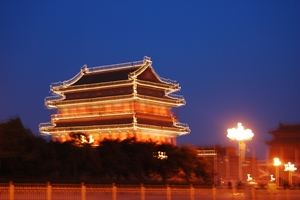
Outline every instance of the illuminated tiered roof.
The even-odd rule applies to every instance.
[[[190,132],[189,127],[185,124],[179,123],[176,116],[172,115],[172,108],[185,105],[185,101],[183,97],[172,93],[180,90],[179,84],[174,81],[159,77],[152,68],[150,58],[145,57],[143,61],[134,62],[89,68],[85,64],[78,74],[69,80],[51,84],[50,89],[54,95],[45,98],[45,105],[50,109],[57,109],[57,114],[52,114],[50,123],[40,123],[40,132],[46,134],[50,134],[54,137],[68,139],[68,135],[72,132],[81,132],[92,135],[100,140],[106,137],[120,138],[120,139],[131,136],[137,136],[141,139],[145,140],[149,139],[156,140],[165,141]]]

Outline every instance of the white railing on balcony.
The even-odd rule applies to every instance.
[[[119,129],[117,130],[123,129],[127,129],[132,127],[132,124],[118,124],[114,125],[98,125],[82,126],[64,127],[56,127],[54,128],[53,126],[45,127],[47,126],[41,127],[40,126],[40,131],[42,131],[54,133],[60,133],[71,132],[75,132],[86,131],[84,132],[93,131],[109,131],[115,129]]]
[[[133,94],[128,94],[130,95],[126,95],[112,96],[106,97],[88,98],[83,99],[67,100],[59,102],[56,102],[48,101],[44,103],[48,106],[54,106],[58,104],[60,105],[77,104],[88,103],[100,101],[107,101],[114,100],[125,99],[132,98],[133,96]]]
[[[267,189],[257,190],[253,187],[248,187],[239,188],[233,187],[231,188],[202,187],[195,185],[142,185],[134,185],[130,186],[124,185],[116,186],[115,184],[107,185],[86,185],[83,183],[80,185],[70,185],[66,184],[62,185],[55,185],[57,184],[50,185],[50,183],[42,185],[17,184],[15,185],[11,183],[0,187],[0,200],[100,200],[123,200],[127,199],[140,200],[150,199],[161,200],[179,200],[184,199],[191,200],[202,199],[200,200],[243,199],[256,199],[260,200],[271,199],[279,199],[294,200],[299,199],[300,194],[300,190],[271,190]]]
[[[85,103],[86,104],[94,102],[108,101],[117,100],[123,99],[123,100],[127,99],[134,98],[134,95],[132,94],[128,94],[130,95],[122,95],[105,97],[91,98],[80,99],[74,100],[68,100],[57,102],[49,101],[47,101],[44,103],[48,106],[64,105],[75,104],[81,104]],[[171,99],[161,99],[161,98],[144,95],[139,95],[138,93],[137,98],[155,101],[158,102],[164,102],[172,104],[176,103],[177,104],[185,104],[185,101],[182,95],[181,98]],[[176,96],[179,97],[181,96]],[[175,103],[174,101],[175,99]]]
[[[79,118],[84,118],[105,116],[122,115],[134,114],[134,112],[132,111],[116,111],[112,112],[102,112],[104,113],[98,112],[90,112],[74,114],[55,114],[51,115],[51,118],[54,120],[64,119]]]
[[[48,126],[41,126],[40,129],[41,132],[45,131],[46,132],[50,132],[54,134],[64,133],[69,132],[78,132],[83,131],[87,132],[92,131],[110,131],[116,129],[120,130],[123,129],[129,129],[133,127],[132,123],[128,124],[124,124],[104,125],[98,125],[82,126],[62,127],[53,127],[53,125],[52,124],[47,127]],[[143,124],[137,124],[136,126],[137,128],[146,129],[156,130],[158,129],[163,130],[169,132],[178,132],[178,127],[165,127],[153,125]],[[183,129],[184,130],[180,130],[181,133],[185,133],[189,132],[188,126]]]
[[[145,110],[133,110],[133,108],[131,109],[124,110],[108,111],[103,111],[85,112],[80,113],[64,114],[52,114],[51,117],[52,120],[72,119],[77,118],[84,118],[109,116],[120,115],[128,115],[137,113],[146,114],[150,114],[154,116],[160,116],[165,117],[170,115],[167,113],[155,113],[153,112],[149,113],[149,111]]]

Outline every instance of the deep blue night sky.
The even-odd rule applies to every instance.
[[[228,128],[236,127],[237,122],[242,122],[245,127],[252,129],[255,135],[252,141],[247,144],[251,148],[255,147],[259,158],[264,160],[266,153],[265,140],[271,139],[269,129],[276,129],[279,123],[300,123],[300,1],[225,1],[79,1],[31,1],[0,0],[0,64],[1,68],[0,89],[0,119],[4,121],[11,117],[19,116],[25,125],[38,135],[38,123],[50,121],[50,111],[44,107],[44,98],[50,95],[49,88],[51,83],[71,78],[79,72],[81,66],[86,64],[90,67],[142,60],[145,55],[152,58],[154,70],[162,77],[177,80],[183,89],[177,93],[185,97],[187,104],[179,109],[179,121],[190,125],[191,135],[178,137],[178,144],[207,145],[237,145],[226,137]]]

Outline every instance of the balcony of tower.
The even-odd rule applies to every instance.
[[[51,120],[53,123],[57,123],[71,121],[88,121],[96,119],[119,118],[118,117],[134,116],[134,112],[132,111],[112,111],[110,112],[102,112],[104,113],[96,112],[87,113],[73,114],[55,114],[51,115]]]
[[[185,104],[185,100],[183,96],[181,95],[173,94],[174,91],[165,89],[157,89],[151,88],[144,86],[140,86],[136,88],[139,95],[147,96],[152,97],[160,98],[165,99],[172,99]]]
[[[164,127],[155,125],[143,124],[137,124],[137,129],[135,130],[132,123],[126,124],[113,124],[109,123],[108,125],[97,125],[85,124],[85,126],[77,126],[59,127],[61,126],[55,127],[47,127],[43,131],[50,134],[54,137],[66,135],[64,137],[68,135],[73,132],[82,132],[97,138],[110,138],[115,137],[112,135],[119,135],[126,132],[128,136],[148,135],[152,138],[157,136],[162,137],[167,137],[171,139],[169,140],[173,140],[179,135],[183,135],[189,133],[189,131],[184,130],[174,127]],[[122,139],[118,137],[114,139]],[[73,124],[68,124],[71,125]]]
[[[112,90],[108,89],[106,90],[100,90],[91,92],[87,92],[67,93],[62,97],[55,96],[46,98],[45,101],[46,106],[51,107],[55,107],[59,105],[77,104],[89,103],[99,101],[115,100],[130,99],[134,98],[131,87],[126,88],[119,88]],[[175,95],[165,95],[164,91],[159,91],[143,89],[139,89],[139,93],[136,98],[154,100],[158,102],[166,102],[170,103],[172,102],[177,106],[186,104],[184,99],[183,96]]]
[[[139,131],[143,134],[157,135],[159,136],[176,137],[180,135],[184,135],[189,133],[189,130],[185,129],[181,129],[177,127],[166,127],[153,125],[145,124],[138,124],[138,131]]]
[[[105,133],[110,133],[114,131],[118,131],[122,130],[126,131],[129,130],[133,130],[132,122],[128,124],[119,124],[99,125],[94,125],[78,126],[58,127],[54,126],[56,127],[45,127],[43,128],[43,132],[45,132],[49,134],[53,134],[57,135],[64,134],[68,134],[72,132],[81,132],[89,134],[98,133],[102,133],[107,132]]]
[[[104,125],[105,126],[123,124],[132,124],[133,122],[133,115],[131,114],[132,115],[122,116],[108,117],[102,118],[86,119],[77,119],[69,120],[57,121],[56,123],[56,127],[67,127],[92,126],[100,126]]]
[[[138,120],[138,127],[142,129],[146,129],[151,130],[151,131],[156,130],[160,131],[160,133],[170,133],[174,135],[184,135],[190,133],[190,130],[188,126],[184,127],[179,126],[175,126],[175,125],[169,122],[162,122],[142,120]]]
[[[51,89],[52,92],[57,93],[62,93],[77,92],[88,91],[92,91],[102,89],[109,89],[120,88],[134,85],[132,80],[117,80],[115,81],[107,82],[103,82],[87,84],[71,85],[67,87],[57,88]]]
[[[178,99],[180,98],[171,98],[167,96],[164,96],[164,98],[160,98],[146,95],[137,95],[137,99],[141,100],[142,101],[155,103],[163,105],[174,106],[182,106],[186,104],[185,100],[184,98]]]
[[[54,108],[60,106],[83,105],[92,104],[107,103],[111,102],[130,101],[137,100],[165,105],[172,106],[180,106],[185,105],[185,101],[182,97],[182,99],[174,98],[160,98],[149,96],[143,95],[139,95],[139,94],[135,96],[132,94],[129,95],[125,95],[113,96],[104,97],[88,98],[83,99],[65,100],[65,99],[61,101],[47,101],[46,100],[45,105],[50,108]]]
[[[119,112],[123,112],[132,111],[134,107],[134,103],[131,101],[121,101],[117,102],[111,102],[103,103],[92,105],[86,104],[88,105],[77,106],[59,107],[58,112],[58,114],[72,114],[77,115],[95,113],[102,114]]]
[[[91,98],[105,97],[114,96],[124,95],[128,95],[133,93],[133,89],[131,86],[129,86],[125,87],[113,88],[99,89],[87,91],[76,91],[65,93],[66,97],[66,100],[78,99]]]
[[[74,99],[70,100],[54,101],[49,101],[45,102],[46,106],[50,107],[67,106],[86,105],[97,104],[102,103],[117,102],[128,100],[128,101],[133,99],[133,94],[131,94],[127,95],[112,96],[100,97],[90,98]]]

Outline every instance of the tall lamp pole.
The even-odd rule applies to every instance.
[[[239,147],[239,181],[243,181],[242,170],[242,164],[245,159],[245,146],[246,148],[245,140],[251,140],[254,135],[252,132],[252,130],[248,129],[245,130],[241,123],[238,123],[238,128],[232,128],[227,130],[227,137],[231,139],[231,140],[235,140],[238,141]]]
[[[280,162],[279,158],[275,158],[273,159],[274,161],[273,165],[275,166],[275,171],[276,169],[275,174],[276,172],[275,176],[277,177],[275,177],[276,185],[277,189],[279,186],[279,168],[278,168],[280,164],[281,166],[281,160]]]
[[[290,173],[288,174],[289,180],[289,184],[291,187],[292,183],[292,174],[296,169],[297,171],[297,169],[294,164],[291,164],[291,162],[288,162],[288,164],[285,164],[285,170],[283,171],[287,171]]]

